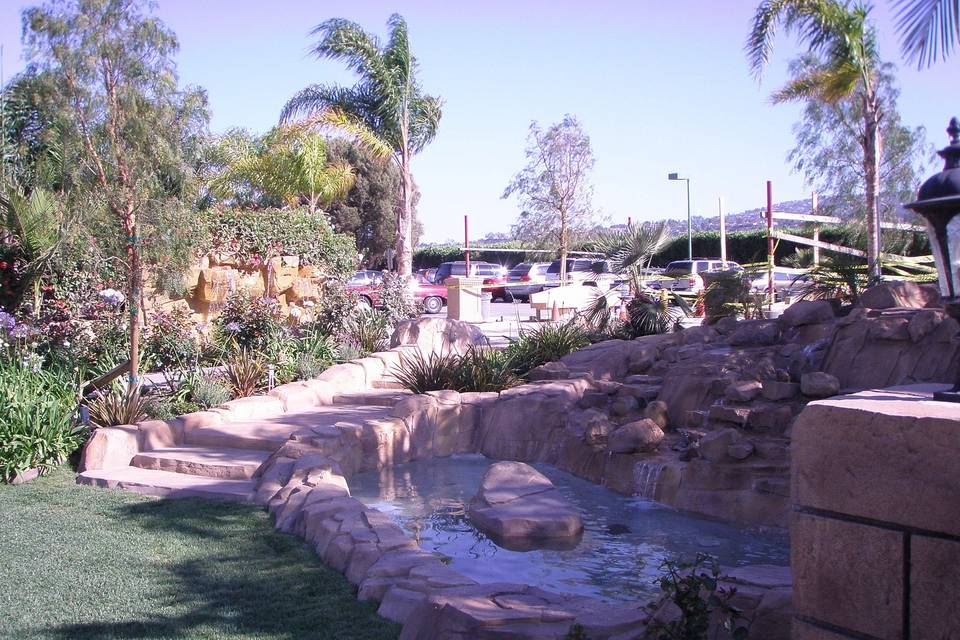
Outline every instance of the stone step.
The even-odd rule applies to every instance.
[[[138,453],[133,459],[130,465],[139,468],[166,471],[183,474],[215,478],[238,480],[250,479],[259,467],[269,456],[269,452],[245,449],[199,447],[173,447]]]
[[[405,398],[413,394],[409,391],[404,389],[374,389],[357,392],[352,392],[337,394],[332,401],[336,405],[358,405],[371,406],[392,407]]]
[[[406,388],[395,378],[391,376],[386,376],[378,380],[373,381],[372,386],[374,389],[385,390],[402,390]]]
[[[77,483],[106,488],[119,489],[147,495],[175,498],[193,497],[246,502],[253,501],[255,482],[251,480],[236,480],[206,477],[133,467],[87,471],[77,475]]]
[[[227,448],[266,451],[271,452],[276,450],[297,431],[300,427],[274,423],[269,420],[251,421],[230,422],[215,426],[199,427],[184,430],[184,444],[212,448]]]

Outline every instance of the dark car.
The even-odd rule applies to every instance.
[[[347,284],[347,289],[357,294],[361,305],[369,308],[382,306],[382,293],[383,273],[374,271],[357,271]],[[440,285],[427,281],[421,274],[414,274],[411,278],[411,290],[414,300],[422,303],[426,312],[432,314],[440,313],[446,303],[447,290],[445,286]]]

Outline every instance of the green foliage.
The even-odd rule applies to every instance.
[[[144,338],[143,349],[148,354],[153,365],[163,370],[172,369],[182,369],[192,366],[199,358],[199,348],[192,329],[192,322],[189,312],[181,308],[177,308],[170,311],[156,311],[152,313]]]
[[[765,294],[751,292],[751,281],[765,271],[758,268],[742,271],[735,271],[713,272],[705,274],[704,278],[706,287],[703,295],[705,316],[711,322],[723,317],[732,316],[747,319],[762,319],[762,304],[764,300]]]
[[[157,420],[171,420],[185,414],[198,411],[202,408],[196,403],[170,396],[166,396],[153,399],[147,408],[149,418]]]
[[[133,424],[147,419],[150,402],[146,395],[142,394],[140,385],[123,385],[116,383],[108,390],[103,390],[98,395],[88,402],[89,419],[92,424],[99,427]]]
[[[194,403],[199,409],[204,410],[219,406],[232,399],[231,388],[218,379],[200,375],[191,381],[189,385],[189,393],[190,401]]]
[[[225,375],[234,398],[249,397],[259,392],[264,385],[267,371],[259,359],[248,350],[242,349],[237,351],[229,361],[225,363]]]
[[[589,640],[589,637],[586,632],[584,627],[578,623],[574,623],[570,628],[564,640]]]
[[[918,69],[931,65],[938,60],[945,60],[952,52],[955,46],[960,40],[960,8],[954,0],[902,0],[898,4],[897,27],[901,40],[901,49],[904,56],[909,62],[917,61]]]
[[[666,622],[653,618],[648,626],[658,640],[707,640],[712,617],[716,617],[718,626],[731,635],[734,640],[745,640],[748,635],[747,629],[738,623],[742,618],[741,611],[729,604],[735,593],[735,589],[726,589],[720,586],[721,577],[719,563],[715,557],[699,552],[693,561],[679,561],[667,560],[661,563],[664,574],[657,582],[664,597],[678,608],[680,613],[679,618]],[[659,604],[653,603],[647,606],[651,613],[656,613]]]
[[[402,354],[399,369],[393,373],[406,389],[419,394],[437,390],[454,390],[460,392],[499,392],[522,382],[513,372],[514,365],[509,355],[505,352],[487,348],[471,347],[464,355],[449,353],[444,354],[433,352],[425,355],[422,351],[417,350],[411,354]]]
[[[343,335],[345,342],[357,348],[364,356],[384,349],[390,332],[389,318],[384,311],[377,309],[361,309],[352,315],[347,322]]]
[[[23,364],[18,357],[6,358],[0,359],[0,480],[8,482],[16,475],[32,468],[39,468],[44,471],[62,462],[84,442],[86,433],[84,428],[74,424],[73,417],[76,404],[74,381],[65,373],[47,370],[39,370]]]
[[[356,269],[356,247],[351,236],[334,232],[322,213],[311,213],[305,209],[277,209],[255,210],[213,208],[205,213],[209,231],[208,245],[201,247],[202,251],[234,256],[241,262],[249,264],[265,263],[271,257],[283,255],[299,256],[302,264],[317,266],[331,277],[345,277]]]
[[[381,307],[386,316],[388,325],[393,328],[400,322],[421,316],[422,306],[414,300],[406,283],[406,279],[393,272],[384,272],[382,284],[380,285]]]
[[[339,335],[358,307],[359,298],[357,294],[349,290],[343,280],[330,279],[323,283],[321,301],[315,313],[317,318],[316,323],[320,332],[327,335]]]
[[[505,351],[517,376],[525,376],[530,370],[545,363],[555,361],[570,353],[590,344],[590,337],[583,328],[574,323],[545,324],[535,329],[522,331],[518,339],[511,342]]]
[[[681,319],[691,313],[685,302],[678,295],[674,294],[666,299],[659,295],[647,294],[640,292],[627,305],[628,320],[626,330],[630,338],[668,333],[679,329]]]
[[[803,282],[796,283],[801,299],[836,299],[854,304],[859,301],[860,295],[869,285],[869,274],[866,266],[862,260],[845,254],[836,254],[822,259],[820,265],[808,271]]]
[[[267,348],[282,330],[279,307],[274,300],[257,297],[250,297],[242,292],[234,292],[225,302],[220,314],[215,321],[220,336],[230,344],[246,350],[261,351]]]
[[[514,249],[537,248],[519,241],[501,242],[493,244],[475,247],[471,245],[471,259],[485,261],[506,266],[513,266],[526,260],[539,261],[551,261],[555,257],[551,254],[540,253],[527,255],[523,253],[498,251],[496,249]],[[445,262],[460,261],[464,260],[464,253],[457,244],[448,244],[419,248],[414,255],[414,265],[418,268],[423,269],[436,267]]]

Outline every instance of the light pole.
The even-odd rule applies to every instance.
[[[692,245],[691,207],[690,202],[690,178],[683,178],[679,177],[678,173],[668,173],[668,179],[672,181],[682,180],[686,182],[687,196],[688,248],[688,257],[691,262],[693,258]]]

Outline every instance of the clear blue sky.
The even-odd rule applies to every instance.
[[[773,180],[776,200],[801,199],[809,192],[784,159],[793,142],[791,127],[801,113],[799,105],[769,105],[768,95],[783,82],[787,60],[799,52],[794,41],[785,37],[777,41],[777,55],[761,85],[750,77],[742,52],[755,0],[676,0],[672,2],[639,2],[635,0],[484,0],[480,2],[341,0],[160,0],[157,13],[180,37],[179,71],[182,82],[201,85],[209,91],[213,131],[239,126],[262,132],[275,124],[282,105],[295,91],[314,82],[352,82],[340,64],[308,57],[309,29],[329,17],[348,17],[383,37],[387,15],[397,10],[407,18],[425,89],[446,99],[438,139],[414,160],[414,174],[422,192],[419,208],[427,242],[462,237],[462,214],[471,214],[471,237],[507,230],[517,214],[516,203],[499,198],[511,175],[523,166],[525,137],[531,119],[548,125],[570,112],[578,117],[591,138],[597,162],[594,175],[596,205],[613,221],[681,218],[687,213],[684,184],[665,180],[668,171],[691,177],[693,213],[715,216],[718,196],[724,196],[730,213],[763,205],[765,179]],[[901,62],[891,22],[890,0],[878,0],[874,15],[880,30],[882,55],[900,66],[901,110],[905,124],[927,126],[929,140],[940,147],[947,141],[943,130],[951,115],[960,114],[960,55],[921,73]],[[0,1],[0,41],[5,45],[4,64],[7,78],[23,67],[20,50],[20,11],[33,2]]]

